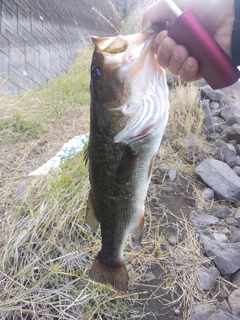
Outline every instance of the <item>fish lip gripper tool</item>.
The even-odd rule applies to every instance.
[[[180,44],[188,48],[189,54],[197,59],[199,66],[199,72],[205,80],[214,90],[229,86],[236,82],[240,77],[240,72],[236,66],[234,66],[232,61],[230,58],[208,32],[191,10],[187,9],[182,12],[172,0],[165,0],[165,2],[178,18],[173,25],[168,31],[168,36],[175,40],[177,44]]]

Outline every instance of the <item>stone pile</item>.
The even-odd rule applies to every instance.
[[[221,205],[216,206],[211,213],[193,210],[190,215],[190,221],[196,226],[196,234],[203,248],[205,255],[213,259],[214,266],[208,266],[197,270],[197,281],[196,285],[203,291],[210,291],[216,284],[217,277],[222,277],[228,286],[221,288],[215,297],[219,303],[212,305],[197,305],[191,311],[190,320],[221,320],[240,319],[240,100],[238,105],[232,105],[224,106],[223,102],[225,95],[221,90],[213,90],[208,86],[204,86],[201,91],[203,102],[203,110],[205,114],[205,118],[203,124],[203,131],[207,139],[214,145],[213,150],[212,157],[204,160],[196,167],[195,173],[206,185],[203,195],[206,200],[223,200],[231,206]]]
[[[240,122],[240,101],[238,105],[223,106],[223,102],[225,95],[221,90],[212,90],[209,85],[201,88],[201,93],[203,100],[203,110],[205,114],[205,118],[203,124],[203,130],[206,138],[214,143],[213,159],[207,159],[200,163],[198,167],[196,168],[195,173],[200,176],[205,183],[213,190],[215,195],[222,199],[226,199],[236,203],[240,203]]]

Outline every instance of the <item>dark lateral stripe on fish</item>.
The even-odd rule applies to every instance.
[[[124,263],[121,264],[121,266],[109,266],[104,263],[98,255],[91,268],[89,272],[89,276],[91,279],[104,284],[111,284],[115,289],[126,292],[128,288],[129,277],[128,274],[126,267]]]

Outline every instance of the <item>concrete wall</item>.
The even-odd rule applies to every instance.
[[[114,28],[118,28],[120,21],[115,7],[119,1],[101,0],[0,0],[0,77],[3,82],[0,86],[0,90],[3,94],[7,94],[11,93],[16,94],[30,89],[31,87],[43,84],[62,72],[66,72],[70,63],[71,63],[82,46],[86,45],[86,41],[83,38],[90,35],[107,36],[117,34]]]

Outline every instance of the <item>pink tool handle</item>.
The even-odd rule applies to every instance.
[[[229,86],[236,82],[240,77],[240,71],[233,65],[232,61],[219,45],[206,30],[196,16],[191,11],[187,9],[180,15],[172,27],[168,32],[168,35],[178,43],[184,46],[188,49],[190,55],[197,59],[199,66],[199,73],[213,89],[218,89]]]

